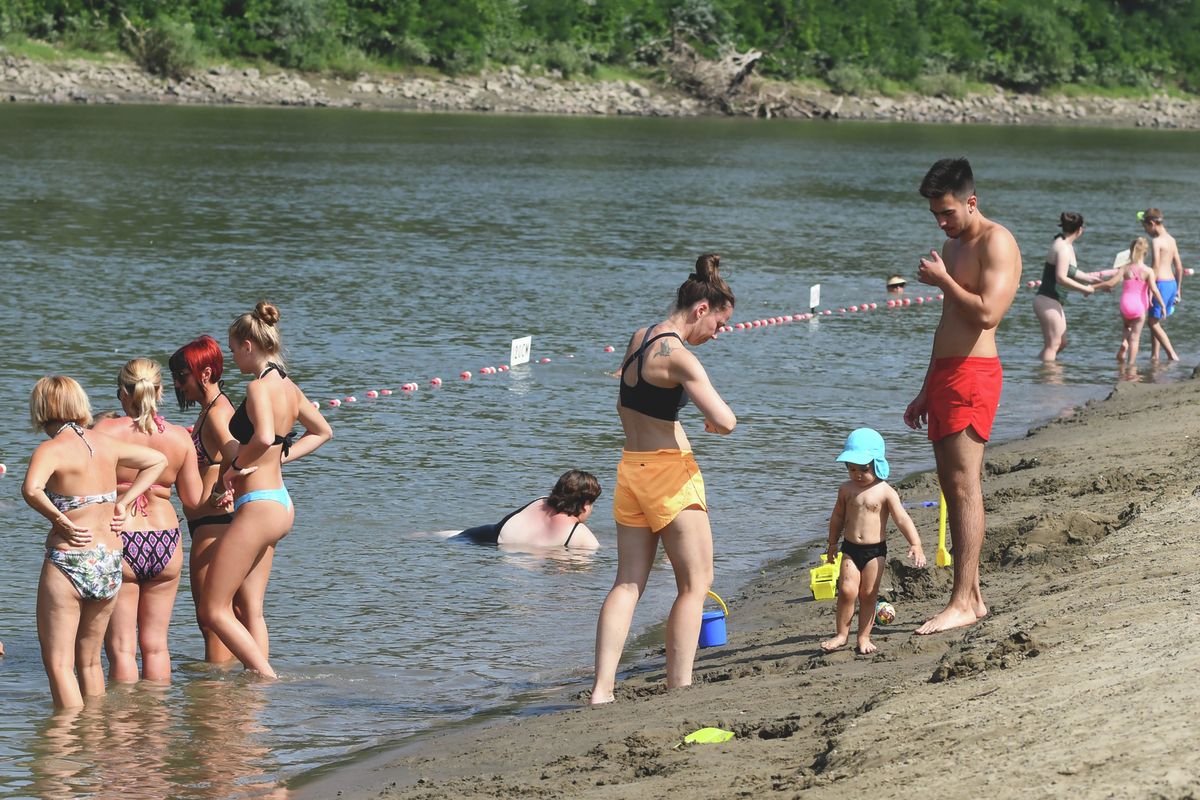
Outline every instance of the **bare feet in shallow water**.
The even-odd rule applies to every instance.
[[[974,608],[970,609],[962,609],[949,606],[945,609],[929,619],[914,632],[918,635],[926,635],[971,625],[976,623],[979,618]],[[987,610],[983,609],[985,615]]]
[[[821,649],[827,653],[835,651],[845,646],[848,640],[848,635],[839,635],[820,643]]]

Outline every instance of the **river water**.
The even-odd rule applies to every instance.
[[[609,505],[621,440],[612,370],[632,328],[659,319],[697,254],[716,250],[738,299],[735,321],[802,312],[815,282],[827,307],[884,301],[883,280],[894,271],[913,276],[920,255],[941,240],[915,185],[937,157],[966,154],[975,164],[982,210],[1011,228],[1021,244],[1027,280],[1038,277],[1060,210],[1081,210],[1089,228],[1077,246],[1081,268],[1105,268],[1139,231],[1135,210],[1161,206],[1188,259],[1200,227],[1200,133],[692,120],[578,119],[195,108],[70,108],[0,107],[4,275],[0,303],[0,462],[0,525],[7,543],[0,571],[0,797],[220,798],[277,795],[286,783],[363,750],[587,680],[595,618],[615,569],[615,532]],[[314,400],[356,395],[360,402],[325,409],[337,438],[287,471],[298,520],[276,557],[267,610],[278,683],[263,684],[203,667],[185,576],[170,633],[176,672],[170,688],[122,687],[82,713],[53,716],[37,648],[33,609],[45,527],[19,496],[24,463],[40,439],[26,425],[27,392],[43,373],[70,373],[90,391],[96,411],[113,407],[116,371],[131,356],[159,358],[202,332],[222,338],[229,321],[264,297],[278,303],[293,376]],[[821,535],[843,470],[833,461],[848,430],[866,424],[884,432],[895,476],[931,466],[931,448],[899,418],[922,378],[939,307],[934,303],[723,335],[697,352],[741,422],[731,437],[706,436],[693,407],[683,417],[706,478],[716,543],[716,591],[730,595],[766,563]],[[1030,290],[1024,287],[998,335],[1006,365],[1005,395],[995,434],[1001,440],[1112,388],[1120,329],[1115,295],[1068,302],[1073,342],[1058,369],[1042,369]],[[569,466],[595,471],[606,489],[591,523],[605,547],[592,556],[534,555],[452,545],[432,533],[489,522],[548,489]],[[1168,326],[1186,365],[1142,370],[1144,381],[1186,378],[1195,359],[1197,323],[1186,302]],[[639,630],[661,621],[673,596],[669,568],[660,564],[634,623]],[[506,362],[511,338],[532,334],[534,363],[496,376],[477,372]],[[419,392],[369,401],[364,393],[412,380]],[[236,400],[245,378],[228,375]],[[167,418],[191,423],[172,406]]]

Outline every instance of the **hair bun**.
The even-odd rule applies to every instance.
[[[1084,218],[1082,214],[1077,212],[1061,212],[1058,226],[1066,233],[1072,233],[1082,227],[1084,223]]]
[[[715,253],[706,253],[698,257],[695,266],[695,272],[689,277],[704,282],[709,282],[719,275],[719,271],[720,255]]]
[[[280,313],[277,307],[266,301],[261,301],[256,306],[252,314],[258,320],[268,325],[276,325],[280,318]]]

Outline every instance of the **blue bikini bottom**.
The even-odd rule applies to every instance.
[[[234,502],[234,509],[235,513],[243,504],[257,501],[270,500],[278,503],[291,511],[292,505],[289,493],[284,485],[277,489],[258,490],[249,492],[237,498]]]

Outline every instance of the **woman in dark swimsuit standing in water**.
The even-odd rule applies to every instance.
[[[1079,272],[1073,245],[1085,231],[1083,216],[1075,212],[1063,212],[1060,216],[1061,233],[1057,234],[1045,259],[1042,280],[1033,301],[1033,307],[1042,329],[1045,344],[1039,356],[1043,362],[1055,362],[1058,353],[1067,346],[1067,322],[1063,303],[1069,288],[1088,296],[1095,292],[1091,282],[1098,277],[1093,274]]]
[[[195,506],[184,505],[190,535],[189,570],[192,595],[197,614],[205,591],[214,545],[233,521],[232,500],[227,497],[219,476],[222,460],[220,447],[232,438],[229,434],[229,423],[235,408],[223,389],[223,359],[221,347],[213,337],[204,335],[183,346],[170,357],[169,365],[181,411],[199,403],[200,411],[191,433],[202,482],[201,502]],[[252,632],[264,627],[261,602],[256,606],[252,604],[253,597],[241,592],[234,599],[235,615]],[[224,663],[236,658],[214,632],[203,625],[199,625],[205,644],[205,662]],[[269,570],[269,562],[262,568]]]

